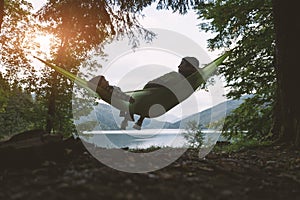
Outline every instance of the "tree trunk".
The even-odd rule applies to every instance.
[[[0,0],[0,33],[1,31],[2,26],[4,15],[4,0]]]
[[[48,107],[46,123],[46,132],[49,133],[54,129],[54,125],[56,116],[56,105],[57,87],[57,80],[56,82],[58,75],[56,71],[54,73],[53,71],[52,81],[51,85],[50,94],[48,102]]]
[[[298,7],[296,3],[298,1],[293,1],[273,0],[275,33],[276,37],[276,65],[277,87],[276,105],[274,116],[274,124],[273,128],[274,134],[278,137],[280,141],[298,146],[300,146],[300,111],[299,107],[300,99],[298,94],[300,83],[300,78],[297,72],[300,68],[299,59],[299,39],[300,33]]]
[[[59,75],[57,71],[54,71],[51,77],[51,82],[50,86],[51,86],[49,99],[48,104],[48,109],[46,125],[46,132],[51,133],[51,131],[58,131],[53,129],[55,129],[55,127],[59,127],[57,119],[57,111],[58,113],[56,106],[57,97],[58,93],[59,81],[58,79]],[[65,50],[65,43],[66,39],[63,39],[60,46],[58,50],[56,59],[54,60],[54,64],[61,66],[64,60],[64,55],[66,55]]]

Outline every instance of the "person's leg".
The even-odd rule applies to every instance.
[[[133,114],[127,113],[129,112],[121,111],[120,112],[120,117],[121,115],[124,116],[124,119],[121,124],[121,129],[124,130],[125,130],[128,125],[128,121],[134,121],[134,117]]]
[[[120,111],[119,117],[120,116],[121,117],[125,117],[125,111]]]
[[[145,117],[141,116],[140,117],[133,127],[134,129],[141,130],[141,128],[143,121]]]
[[[121,127],[120,128],[121,130],[125,130],[128,125],[128,121],[125,117],[124,119],[121,123]]]
[[[128,121],[134,121],[134,117],[133,114],[129,113],[128,111],[125,115],[125,117],[127,120]]]

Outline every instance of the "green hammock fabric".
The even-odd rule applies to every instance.
[[[161,80],[167,80],[168,76],[174,79],[170,82],[166,81],[162,84],[166,87],[161,87],[147,88],[140,90],[125,92],[127,94],[131,96],[136,100],[132,105],[128,102],[114,97],[114,95],[110,94],[104,89],[100,88],[99,90],[99,94],[94,91],[86,80],[82,79],[60,67],[54,65],[42,59],[35,57],[36,58],[45,64],[76,83],[77,85],[86,89],[94,96],[98,97],[110,104],[116,108],[123,111],[128,111],[133,114],[137,114],[146,117],[150,118],[157,117],[163,114],[171,109],[186,99],[211,76],[213,75],[217,68],[229,55],[229,51],[197,71],[186,78],[181,77],[175,72],[170,72],[174,74],[170,74],[166,77]],[[149,116],[149,111],[153,105],[157,105],[157,104],[165,108],[158,110],[150,115]]]

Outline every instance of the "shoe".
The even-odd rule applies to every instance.
[[[137,130],[141,130],[141,126],[137,125],[139,124],[134,124],[133,128]]]

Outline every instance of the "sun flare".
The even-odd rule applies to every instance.
[[[34,42],[36,45],[37,49],[36,49],[38,53],[44,54],[45,56],[49,56],[51,51],[51,47],[54,42],[54,36],[50,34],[40,34],[36,36],[35,35]]]
[[[37,32],[35,33],[31,33],[31,37],[30,38],[29,36],[27,41],[30,46],[30,58],[32,61],[34,67],[38,75],[42,71],[45,66],[43,65],[32,56],[34,56],[41,57],[39,58],[46,59],[51,59],[51,51],[53,51],[53,47],[54,49],[56,39],[54,35],[46,33],[41,32]]]

